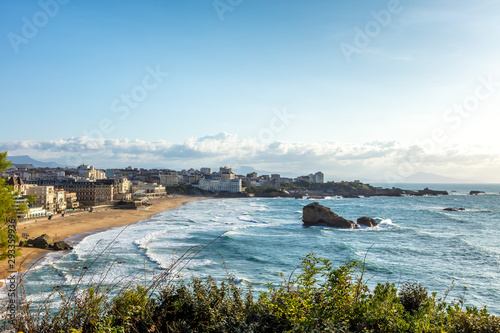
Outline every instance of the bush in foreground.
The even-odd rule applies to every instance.
[[[391,283],[378,284],[371,292],[363,281],[364,266],[353,261],[335,269],[329,260],[317,258],[313,253],[302,259],[302,273],[287,278],[282,274],[282,283],[277,286],[268,285],[268,290],[254,299],[250,288],[246,292],[230,278],[218,283],[212,277],[204,281],[194,278],[190,283],[174,282],[169,279],[154,282],[149,286],[139,286],[125,290],[114,297],[108,297],[107,289],[92,288],[67,300],[54,312],[38,315],[29,310],[29,304],[23,304],[15,321],[6,322],[4,327],[28,333],[53,332],[500,332],[500,318],[488,314],[487,310],[470,307],[463,308],[463,300],[447,304],[444,300],[436,298],[436,294],[429,295],[426,289],[417,283],[405,283],[399,289]]]

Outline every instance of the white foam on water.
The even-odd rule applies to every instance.
[[[153,262],[163,269],[168,269],[172,268],[174,264],[178,268],[184,267],[188,269],[191,269],[209,265],[213,262],[208,259],[196,259],[198,258],[189,259],[197,251],[192,252],[186,256],[179,263],[180,258],[186,253],[182,252],[176,252],[172,251],[170,254],[160,253],[155,253],[149,249],[146,253],[147,258],[152,262]]]
[[[156,231],[148,234],[142,238],[134,241],[133,243],[137,245],[142,249],[146,249],[149,243],[153,242],[160,238],[161,236],[174,232],[174,230],[173,230],[169,229],[164,229],[162,230]],[[175,230],[175,231],[183,230],[183,229],[187,229],[187,227],[181,227],[176,229]],[[170,237],[171,238],[175,238],[176,236],[175,234]]]

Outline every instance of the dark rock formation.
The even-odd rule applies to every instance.
[[[465,208],[447,207],[449,208],[445,208],[442,210],[447,211],[465,211]]]
[[[375,219],[368,217],[361,217],[357,219],[357,224],[362,225],[364,225],[370,227],[374,227],[378,225],[378,223]]]
[[[486,192],[482,191],[470,191],[469,195],[474,195],[483,194]]]
[[[356,228],[360,227],[355,223],[353,221],[347,220],[331,211],[331,209],[323,206],[316,202],[314,202],[303,207],[303,221],[304,225],[311,226],[324,226],[342,228],[347,228],[351,229]]]
[[[70,245],[63,241],[57,241],[52,245],[52,249],[57,250],[55,251],[66,250],[70,250],[73,248]]]
[[[37,248],[45,249],[50,247],[52,243],[52,239],[46,234],[44,234],[34,239],[29,239],[26,243],[26,245],[31,246]]]
[[[448,195],[448,192],[446,191],[442,191],[432,190],[428,188],[423,189],[425,190],[419,190],[416,195],[418,196],[429,195]]]

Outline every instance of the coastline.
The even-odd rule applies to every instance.
[[[35,238],[45,233],[51,237],[53,241],[65,240],[73,246],[86,236],[114,227],[130,225],[149,218],[161,212],[179,207],[188,202],[194,200],[207,199],[207,197],[197,196],[174,196],[172,197],[153,199],[150,200],[151,205],[148,210],[134,210],[116,209],[108,208],[90,213],[86,212],[72,214],[51,220],[45,219],[19,223],[17,229],[18,234],[28,233],[31,238]],[[53,253],[60,253],[64,255],[65,251],[58,251],[30,248],[20,248],[21,252],[21,256],[15,258],[15,269],[9,269],[9,264],[7,260],[0,263],[0,287],[3,286],[5,279],[12,274],[25,271],[35,265],[48,254]]]

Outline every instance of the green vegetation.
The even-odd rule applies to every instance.
[[[318,183],[301,181],[294,183],[281,183],[279,188],[290,190],[303,190],[330,191],[334,193],[348,193],[355,194],[370,193],[375,193],[376,189],[372,186],[368,184],[359,183],[355,182],[349,182],[345,181],[337,182],[330,181],[325,183]]]
[[[175,186],[170,186],[166,187],[166,190],[168,194],[189,195],[213,195],[213,193],[211,192],[202,190],[194,187],[188,184],[179,184]]]
[[[486,308],[464,307],[464,298],[447,304],[444,299],[437,299],[434,292],[431,296],[419,283],[405,283],[399,289],[391,283],[378,284],[373,291],[369,290],[363,279],[365,266],[357,262],[350,262],[336,269],[329,260],[317,258],[313,253],[302,259],[302,272],[288,277],[282,274],[282,283],[276,286],[268,285],[267,291],[254,298],[250,287],[245,293],[231,277],[219,283],[210,278],[204,281],[195,278],[189,283],[174,282],[168,273],[163,274],[161,280],[156,280],[148,286],[138,286],[126,289],[113,298],[107,296],[109,290],[98,285],[81,293],[65,294],[60,307],[55,311],[32,313],[29,303],[22,305],[15,320],[6,324],[17,331],[29,333],[58,332],[310,332],[500,332],[500,318],[488,314]]]
[[[11,248],[9,253],[9,245],[19,242],[19,237],[17,233],[13,233],[12,228],[9,233],[9,222],[12,220],[17,221],[17,215],[19,212],[16,208],[14,198],[14,192],[12,186],[7,186],[4,178],[0,177],[0,260],[5,260],[11,255],[20,255],[19,250]],[[11,166],[11,162],[7,160],[7,152],[0,152],[0,173],[5,171]],[[18,207],[22,210],[26,207]]]

